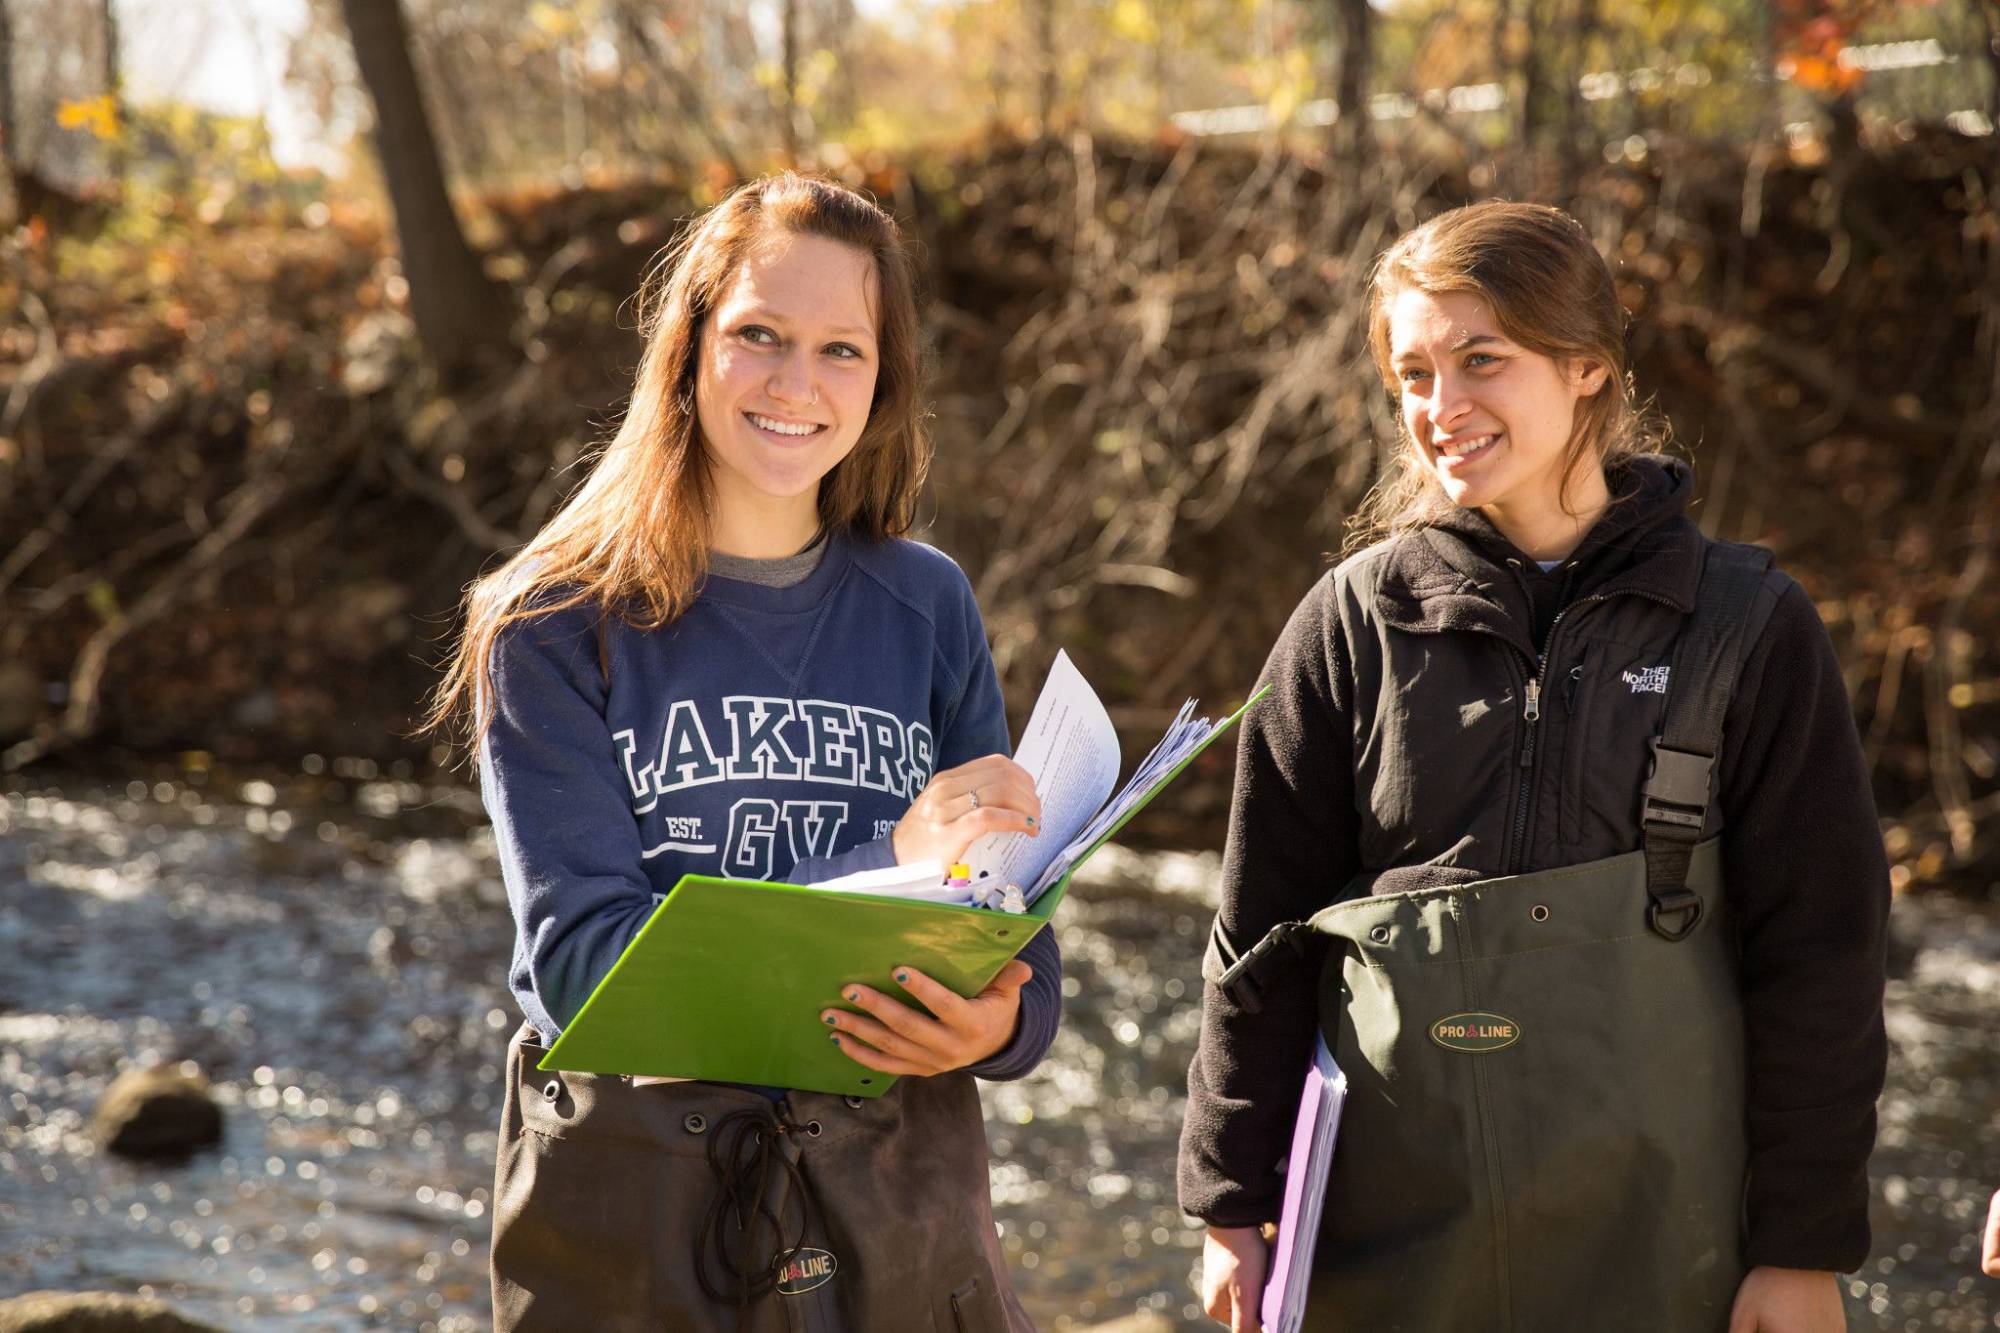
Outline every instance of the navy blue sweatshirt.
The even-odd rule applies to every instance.
[[[549,1042],[575,1014],[665,894],[689,872],[805,884],[894,863],[889,833],[932,774],[1010,747],[1003,700],[971,588],[954,562],[930,547],[901,539],[872,543],[835,533],[819,566],[801,582],[783,589],[711,575],[689,610],[661,631],[639,632],[613,618],[604,622],[601,664],[596,611],[585,605],[509,626],[496,640],[491,669],[493,716],[481,749],[481,786],[518,932],[509,983],[528,1021]],[[1012,1042],[970,1071],[988,1079],[1017,1078],[1034,1068],[1050,1046],[1061,1014],[1060,959],[1052,930],[1042,930],[1020,955],[1033,968]]]

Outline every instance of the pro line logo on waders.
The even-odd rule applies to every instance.
[[[1429,1030],[1432,1040],[1446,1049],[1467,1053],[1484,1053],[1504,1049],[1520,1039],[1520,1026],[1512,1020],[1492,1012],[1474,1011],[1449,1015],[1432,1023]]]
[[[830,1281],[837,1271],[837,1261],[831,1253],[821,1249],[802,1247],[791,1252],[781,1268],[776,1289],[780,1294],[791,1295],[802,1294]]]

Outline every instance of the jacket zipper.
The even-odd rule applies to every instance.
[[[1525,839],[1532,796],[1537,727],[1540,716],[1541,682],[1557,629],[1570,608],[1565,607],[1553,620],[1542,652],[1536,657],[1533,671],[1525,685],[1523,715],[1523,738],[1518,758],[1518,767],[1522,770],[1518,776],[1514,826],[1511,841],[1510,869],[1517,873],[1525,860]]]
[[[1542,680],[1562,622],[1573,611],[1583,606],[1608,601],[1614,596],[1634,596],[1679,610],[1678,605],[1666,598],[1632,589],[1613,594],[1600,594],[1577,599],[1561,609],[1552,621],[1541,652],[1535,658],[1533,670],[1525,686],[1523,714],[1524,731],[1518,762],[1515,814],[1508,873],[1520,873],[1526,859],[1526,834],[1533,792],[1536,728],[1540,715]],[[1568,695],[1569,701],[1574,702],[1576,673],[1572,670]]]

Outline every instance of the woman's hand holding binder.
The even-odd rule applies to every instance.
[[[979,994],[967,1000],[912,967],[898,968],[895,979],[924,1009],[917,1009],[859,983],[846,988],[842,997],[865,1012],[828,1008],[822,1019],[836,1029],[832,1039],[854,1060],[869,1068],[896,1075],[933,1075],[977,1063],[999,1052],[1012,1039],[1018,1022],[1020,988],[1034,975],[1030,966],[1017,958],[1008,962]]]
[[[904,865],[931,859],[947,865],[960,860],[969,846],[979,838],[991,833],[1039,833],[1040,802],[1031,775],[1019,764],[1005,755],[991,754],[934,775],[893,830],[892,844],[897,864]]]
[[[1730,1316],[1729,1333],[1839,1333],[1847,1327],[1837,1274],[1829,1272],[1760,1266],[1751,1269],[1742,1282]]]
[[[1262,1327],[1260,1312],[1269,1259],[1269,1246],[1260,1227],[1207,1227],[1204,1243],[1201,1288],[1204,1310],[1212,1318],[1227,1325],[1232,1333],[1259,1333]]]

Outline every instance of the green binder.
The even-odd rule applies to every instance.
[[[687,875],[661,902],[538,1066],[546,1070],[693,1078],[871,1097],[881,1096],[897,1077],[867,1069],[834,1047],[820,1013],[830,1006],[844,1007],[843,987],[858,982],[887,995],[905,998],[891,975],[898,966],[911,965],[962,995],[975,995],[1049,922],[1077,868],[1261,697],[1261,690],[1221,724],[1080,855],[1067,873],[1022,914],[785,884]]]

